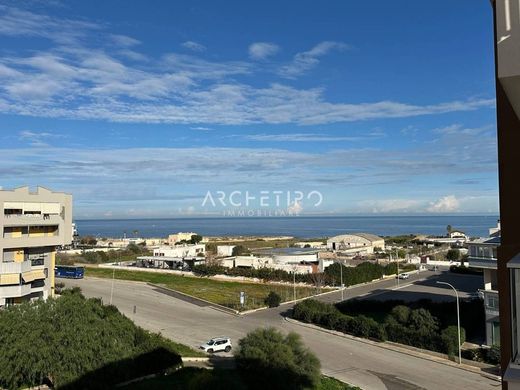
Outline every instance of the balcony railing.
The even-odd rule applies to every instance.
[[[31,262],[28,260],[21,262],[1,262],[0,265],[0,273],[2,274],[21,273],[26,272],[31,270]]]
[[[62,219],[60,215],[54,214],[4,214],[4,226],[13,226],[26,224],[29,225],[39,224],[43,225],[50,224],[58,224]]]

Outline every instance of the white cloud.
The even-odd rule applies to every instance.
[[[434,202],[431,202],[429,207],[427,209],[428,212],[434,213],[438,213],[453,212],[458,211],[460,204],[459,200],[453,195],[449,195],[441,198]]]
[[[211,131],[212,129],[208,127],[200,126],[197,126],[189,128],[192,130],[203,131]]]
[[[124,35],[115,34],[111,34],[110,37],[115,44],[121,46],[125,47],[129,47],[137,45],[141,43],[140,41],[132,37]]]
[[[63,135],[53,133],[45,132],[40,132],[42,131],[37,132],[28,130],[18,132],[18,139],[24,142],[28,142],[31,146],[42,147],[47,147],[48,143],[45,140],[52,138],[61,138]]]
[[[182,45],[183,47],[193,51],[196,52],[202,52],[206,50],[206,47],[203,45],[199,43],[192,41],[185,41],[187,42],[183,42]]]
[[[257,134],[241,136],[243,138],[249,140],[265,142],[319,142],[352,141],[356,141],[365,140],[369,137],[343,136],[337,136],[321,134],[311,133],[288,133],[286,134]]]
[[[394,212],[410,213],[417,212],[421,210],[421,201],[414,199],[385,199],[381,200],[365,200],[357,203],[360,209],[366,212],[379,213],[396,213]]]
[[[296,200],[287,208],[287,212],[290,214],[296,214],[296,215],[300,214],[303,210],[303,206],[301,202],[297,200]]]
[[[139,42],[129,36],[104,34],[102,26],[82,21],[53,18],[0,5],[0,34],[46,37],[59,45],[43,52],[0,58],[0,113],[39,117],[104,120],[113,122],[190,124],[205,127],[210,124],[242,125],[247,124],[289,124],[312,125],[392,118],[401,118],[476,110],[494,107],[494,99],[474,99],[442,102],[420,105],[394,101],[350,102],[328,102],[323,88],[298,88],[276,83],[261,87],[248,84],[245,77],[254,73],[258,67],[247,61],[208,61],[193,55],[170,53],[154,60],[127,48]],[[322,56],[333,50],[343,50],[348,46],[340,42],[324,41],[307,51],[296,54],[292,63],[282,68],[281,73],[290,78],[307,71],[318,64]],[[87,48],[82,40],[94,31],[112,42],[116,39],[122,47],[114,51],[113,45],[101,43],[97,48]],[[273,44],[265,42],[252,51],[259,57],[275,50]],[[301,134],[292,140],[320,141],[317,136]],[[188,41],[185,46],[194,49],[199,43]],[[440,133],[442,138],[450,134]],[[68,40],[59,40],[66,35]],[[122,62],[129,57],[132,61]]]
[[[292,63],[291,63],[280,68],[279,73],[282,76],[288,78],[295,78],[295,77],[303,74],[318,65],[320,61],[319,58],[327,54],[333,50],[346,50],[349,46],[341,42],[325,41],[318,44],[308,51],[297,53],[294,57]]]
[[[279,46],[273,43],[263,42],[257,42],[250,45],[248,50],[250,58],[257,60],[263,60],[275,54],[279,51]]]

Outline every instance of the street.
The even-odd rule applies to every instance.
[[[215,336],[229,336],[236,345],[237,341],[254,328],[272,326],[284,332],[293,331],[301,335],[304,342],[321,360],[323,373],[365,389],[469,389],[475,390],[482,389],[499,388],[499,383],[477,374],[453,367],[382,348],[355,340],[343,338],[286,321],[281,313],[289,309],[291,305],[283,305],[275,309],[262,310],[242,316],[236,316],[225,313],[208,306],[200,306],[168,295],[160,290],[142,283],[114,280],[113,303],[123,313],[144,328],[161,333],[167,337],[195,348],[203,342]],[[396,287],[396,280],[392,279],[344,290],[344,298],[362,295],[367,298],[389,294],[399,293],[403,290],[413,291],[417,288],[451,297],[451,292],[441,287],[429,286],[439,275],[428,271],[411,277],[408,281],[400,281],[400,290],[388,290]],[[109,303],[111,292],[112,280],[106,279],[87,278],[82,280],[59,280],[65,282],[68,287],[79,286],[87,297],[101,297],[105,303]],[[337,301],[340,297],[341,292],[335,292],[321,297],[325,301]],[[456,281],[469,280],[466,290],[473,288],[472,279],[461,278],[457,274]],[[413,280],[420,282],[427,285],[412,285]]]

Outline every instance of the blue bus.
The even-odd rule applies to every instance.
[[[80,279],[84,277],[84,267],[82,266],[73,266],[57,265],[55,268],[55,276],[59,278],[65,278]]]

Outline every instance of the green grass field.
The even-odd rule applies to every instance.
[[[257,283],[247,283],[227,281],[219,281],[203,277],[192,277],[170,274],[163,274],[139,271],[115,270],[115,278],[118,279],[147,282],[164,286],[183,293],[241,311],[265,306],[264,300],[270,291],[274,291],[280,295],[283,301],[288,301],[293,299],[293,287],[289,285],[281,285]],[[85,270],[85,276],[109,278],[112,278],[112,269],[104,269],[92,267],[87,267]],[[311,287],[296,287],[296,299],[316,295],[316,289]],[[242,290],[246,293],[246,304],[242,308],[239,303],[239,295]],[[330,291],[321,288],[321,292]]]

